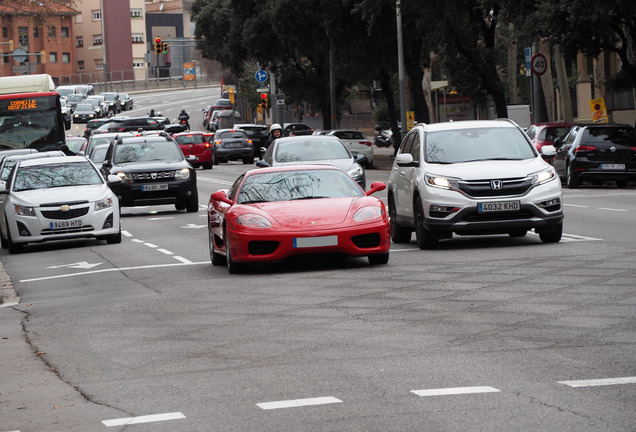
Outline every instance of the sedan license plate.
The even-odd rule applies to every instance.
[[[625,168],[625,164],[609,164],[605,163],[607,164],[601,164],[601,169],[610,170],[624,170]]]
[[[79,228],[83,226],[83,221],[81,220],[64,220],[62,221],[56,221],[50,222],[50,229],[52,230],[56,230],[72,228]]]
[[[492,202],[478,203],[478,213],[503,212],[511,212],[520,210],[520,201],[499,201],[497,202]]]
[[[338,238],[337,234],[332,236],[309,237],[299,238],[293,238],[293,247],[296,248],[325,247],[326,246],[336,246],[338,243]]]
[[[145,185],[142,185],[142,191],[155,191],[168,190],[168,184],[149,184]]]
[[[242,147],[243,145],[243,143],[241,142],[230,142],[228,143],[227,143],[226,147],[236,148],[238,147]]]

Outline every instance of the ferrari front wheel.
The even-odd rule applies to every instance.
[[[368,260],[371,265],[378,265],[387,264],[389,260],[389,253],[387,252],[385,253],[369,255],[368,256]]]
[[[231,247],[227,236],[225,236],[226,256],[226,263],[229,274],[237,274],[245,272],[247,269],[247,263],[238,263],[233,260],[231,254]]]

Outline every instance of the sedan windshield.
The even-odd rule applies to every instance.
[[[351,156],[341,141],[333,139],[328,140],[296,140],[280,142],[276,150],[276,161],[281,162],[314,161],[324,160],[345,159],[351,158]]]
[[[537,157],[532,146],[517,128],[473,128],[471,129],[459,129],[447,131],[431,132],[427,134],[425,158],[428,163],[457,163],[488,160],[521,160]]]
[[[300,171],[294,171],[272,172],[247,176],[238,193],[237,204],[247,204],[263,202],[290,201],[294,200],[345,197],[362,197],[364,193],[357,183],[344,173],[338,170],[304,170]]]
[[[100,175],[91,163],[87,162],[82,163],[62,164],[49,164],[36,166],[20,167],[15,175],[15,180],[13,188],[15,192],[30,190],[71,186],[94,185],[102,184],[102,180]]]

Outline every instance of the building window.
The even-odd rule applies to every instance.
[[[68,38],[69,36],[69,27],[61,27],[61,37],[64,38]]]
[[[33,28],[33,36],[34,38],[38,38],[39,36],[39,26],[38,28],[37,26]]]
[[[48,36],[51,37],[55,37],[56,35],[56,27],[52,26],[49,26],[48,31]]]
[[[62,62],[65,63],[70,63],[70,53],[62,53]]]
[[[144,42],[143,38],[143,34],[132,34],[132,43],[142,43]]]
[[[4,38],[8,38],[8,27],[2,27],[2,37]]]
[[[80,13],[75,16],[75,22],[77,23],[81,23],[83,22],[82,15],[81,13]]]
[[[18,46],[26,49],[27,52],[29,52],[28,48],[29,44],[28,37],[28,27],[19,27],[18,30]]]
[[[142,61],[137,61],[133,62],[133,67],[136,68],[143,68],[145,67],[145,63]]]
[[[140,19],[143,17],[142,14],[142,9],[132,9],[130,10],[131,14],[131,18],[136,19]]]
[[[76,46],[79,47],[83,47],[83,37],[81,36],[77,37],[76,38]]]
[[[101,12],[100,10],[93,10],[92,13],[92,17],[93,21],[100,21],[102,17]]]
[[[104,66],[103,65],[103,60],[101,59],[97,59],[99,60],[95,60],[95,69],[98,70],[103,70]]]
[[[93,45],[101,45],[103,42],[102,35],[100,34],[96,35],[93,35]]]
[[[57,53],[55,52],[50,52],[49,55],[49,63],[57,63]]]
[[[77,67],[78,71],[83,71],[85,70],[85,66],[84,61],[78,61],[77,63]]]

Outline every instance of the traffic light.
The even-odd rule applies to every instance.
[[[162,44],[160,36],[155,39],[155,44],[154,49],[156,54],[161,54],[162,52]]]
[[[163,50],[163,54],[168,54],[168,44],[167,42],[163,42],[162,46]]]
[[[229,95],[229,99],[232,105],[233,104],[235,103],[235,99],[234,88],[230,87],[228,91]]]
[[[260,98],[261,96],[261,102],[263,106],[263,107],[266,111],[268,108],[268,94],[266,93],[261,93]]]

